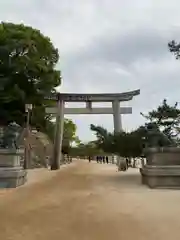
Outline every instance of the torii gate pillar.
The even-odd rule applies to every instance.
[[[113,113],[114,127],[114,132],[121,132],[122,130],[122,120],[120,110],[120,102],[117,100],[116,100],[112,102]]]
[[[62,100],[58,100],[57,105],[56,125],[55,132],[54,144],[53,153],[53,159],[51,159],[51,170],[56,170],[60,168],[60,163],[62,156],[62,147],[64,124],[64,101]]]

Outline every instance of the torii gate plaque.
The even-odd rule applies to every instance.
[[[120,107],[120,102],[128,101],[132,100],[134,96],[140,95],[140,90],[136,90],[134,91],[126,92],[122,93],[88,94],[62,93],[58,93],[55,95],[47,97],[45,98],[48,99],[53,100],[57,102],[57,107],[46,107],[46,114],[56,114],[56,128],[54,144],[54,151],[51,168],[53,170],[60,168],[61,154],[62,146],[63,130],[64,126],[64,114],[113,114],[114,124],[114,132],[118,132],[122,131],[122,127],[121,114],[132,114],[132,107]],[[86,102],[86,108],[65,108],[65,102]],[[92,103],[95,102],[112,102],[112,108],[93,108]]]

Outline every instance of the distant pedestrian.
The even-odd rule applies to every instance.
[[[96,160],[98,164],[99,162],[99,156],[96,156]]]
[[[105,156],[102,156],[102,160],[105,165]]]
[[[102,156],[99,156],[99,161],[102,165]]]
[[[130,168],[129,167],[129,161],[127,157],[126,159],[126,169]]]
[[[108,164],[109,163],[108,156],[106,156],[106,163]]]
[[[91,157],[89,155],[88,160],[89,158],[89,164],[91,161]]]

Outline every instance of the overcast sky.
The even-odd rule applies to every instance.
[[[141,95],[136,97],[126,105],[133,107],[133,114],[129,115],[123,116],[123,125],[124,129],[130,130],[143,123],[143,119],[139,113],[148,111],[155,107],[166,97],[171,104],[180,100],[180,61],[176,61],[172,55],[168,52],[167,43],[173,39],[180,41],[180,0],[65,0],[7,0],[0,3],[0,16],[2,21],[8,21],[27,24],[39,29],[46,35],[50,37],[52,41],[59,50],[60,54],[60,61],[58,65],[62,72],[63,79],[63,83],[60,89],[65,92],[85,92],[89,93],[118,92],[141,89]],[[74,120],[78,127],[78,134],[81,139],[86,141],[95,138],[88,128],[91,123],[103,126],[111,131],[113,130],[113,121],[112,116],[92,115],[78,115],[74,116],[67,116]]]

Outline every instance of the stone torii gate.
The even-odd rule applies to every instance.
[[[140,95],[140,90],[136,90],[128,92],[120,93],[106,93],[96,94],[62,93],[58,93],[55,95],[45,98],[48,99],[53,100],[57,102],[57,107],[46,107],[46,114],[52,114],[56,115],[56,128],[54,144],[54,151],[51,170],[59,169],[60,167],[62,144],[63,133],[64,127],[64,114],[112,114],[114,121],[114,132],[118,132],[122,131],[122,125],[121,114],[132,114],[132,107],[120,107],[120,102],[128,101],[132,100],[134,96]],[[82,108],[65,108],[65,102],[86,102],[86,107]],[[102,107],[93,107],[92,104],[94,102],[112,102],[112,108]]]

